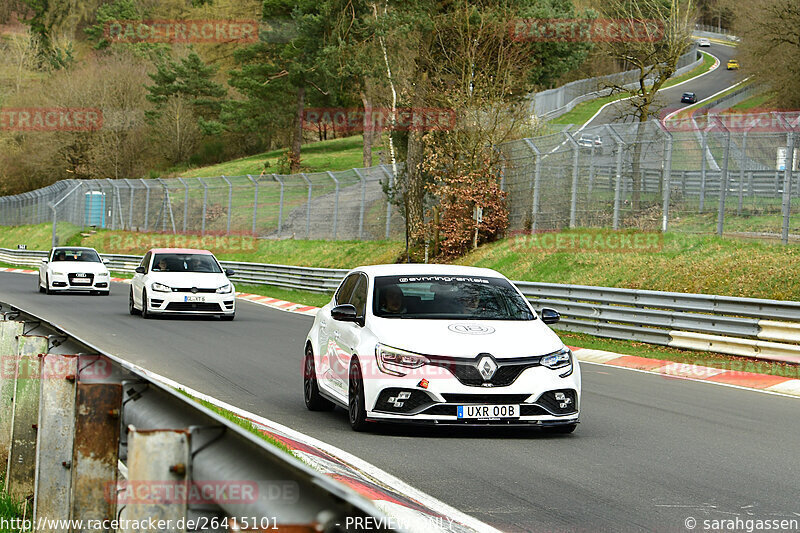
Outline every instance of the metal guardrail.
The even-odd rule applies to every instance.
[[[513,281],[523,294],[537,307],[552,307],[564,315],[557,328],[588,333],[599,336],[667,345],[671,340],[670,331],[679,330],[741,338],[762,339],[760,321],[773,321],[800,322],[800,302],[685,293],[518,281]],[[331,293],[348,271],[343,269],[334,269],[222,261],[223,266],[235,270],[233,281]],[[21,264],[32,264],[47,252],[0,249],[0,260]],[[131,272],[140,260],[140,256],[100,255],[109,260],[109,268]]]
[[[18,500],[35,495],[34,519],[115,520],[177,519],[201,516],[218,519],[244,517],[270,529],[300,531],[345,531],[348,517],[372,517],[376,524],[388,524],[384,514],[367,499],[299,461],[275,446],[144,373],[129,363],[103,351],[38,316],[8,303],[0,303],[0,344],[3,350],[3,371],[0,375],[0,393],[5,401],[13,395],[12,417],[5,405],[0,425],[4,435],[0,456],[13,456],[6,478],[10,494]],[[194,486],[203,497],[203,503],[181,501],[179,486]],[[126,503],[119,492],[126,484],[134,501]]]

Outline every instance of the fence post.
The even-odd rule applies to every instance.
[[[305,237],[307,241],[310,236],[310,227],[311,211],[312,191],[313,185],[309,178],[307,177],[305,173],[300,173],[301,176],[306,183],[308,187],[307,198],[306,221],[306,233]]]
[[[717,225],[717,233],[719,236],[723,236],[724,227],[725,205],[728,187],[729,186],[728,177],[728,171],[731,136],[730,131],[720,120],[720,125],[725,131],[725,144],[723,158],[723,166],[721,170],[720,183],[720,190]]]
[[[606,125],[606,130],[611,134],[615,141],[616,145],[615,183],[614,188],[613,227],[614,230],[618,230],[619,228],[621,193],[622,181],[622,174],[623,152],[625,145],[624,141],[610,125]]]
[[[354,168],[353,170],[355,171],[361,181],[361,201],[359,217],[359,223],[358,240],[362,240],[363,234],[363,229],[366,195],[366,181],[364,177],[359,170]]]
[[[203,188],[203,202],[202,211],[201,232],[201,236],[205,236],[205,234],[207,207],[208,186],[203,179],[198,177],[197,180],[202,184]]]
[[[380,166],[389,179],[388,185],[386,218],[385,239],[388,240],[390,236],[390,231],[392,208],[392,198],[394,187],[394,182],[395,178],[394,174],[387,169],[385,164]]]
[[[333,240],[337,240],[337,225],[338,221],[339,199],[339,195],[340,185],[339,181],[331,171],[327,171],[327,173],[332,180],[334,181],[335,185],[335,198],[334,209],[333,232]]]
[[[278,237],[280,237],[282,230],[282,218],[283,214],[284,194],[284,183],[283,179],[278,177],[277,174],[272,173],[272,176],[274,180],[279,182],[280,186],[279,212],[278,221]]]
[[[222,179],[228,184],[228,202],[227,219],[226,234],[230,234],[231,225],[232,197],[232,184],[226,176],[222,175]]]
[[[671,169],[673,142],[673,136],[663,125],[659,119],[654,122],[665,136],[665,144],[664,159],[662,163],[663,176],[662,185],[663,202],[662,205],[662,232],[667,232],[668,228],[669,210],[671,187]]]
[[[143,179],[138,180],[142,183],[146,190],[145,208],[144,219],[144,231],[147,232],[149,227],[149,215],[150,193],[150,189],[146,182],[147,181]]]
[[[565,131],[564,134],[571,145],[573,150],[572,186],[571,187],[570,213],[570,220],[569,227],[572,228],[576,227],[577,223],[577,199],[578,195],[579,157],[579,146],[571,134]]]
[[[189,189],[188,185],[183,178],[178,177],[178,181],[184,186],[184,208],[182,228],[182,232],[185,233],[187,230],[188,208],[189,200]]]
[[[746,165],[747,157],[747,137],[749,130],[752,126],[747,126],[742,135],[741,159],[739,164],[740,166],[739,179],[740,183],[739,184],[738,207],[737,214],[741,216],[743,209],[743,197],[745,173],[745,167],[750,165]]]
[[[530,183],[530,187],[532,195],[531,212],[531,231],[536,232],[538,225],[538,220],[540,209],[540,182],[541,160],[541,152],[530,139],[526,138],[525,142],[529,148],[533,151],[535,159],[534,173],[532,181]]]
[[[252,228],[252,232],[253,236],[256,236],[256,229],[258,206],[258,202],[259,186],[258,181],[248,174],[247,176],[249,180],[253,183],[254,187],[254,202],[253,207]]]
[[[129,217],[128,230],[132,232],[133,226],[133,217],[134,195],[135,189],[131,183],[128,179],[123,179],[128,186],[129,190]]]
[[[783,244],[788,244],[790,224],[791,194],[794,160],[795,138],[794,131],[789,129],[787,136],[786,161],[785,166],[783,187],[782,210],[783,219],[781,237]],[[781,115],[782,120],[788,128],[792,128],[785,120]]]
[[[701,178],[700,189],[699,208],[699,212],[703,213],[704,209],[706,178],[706,168],[707,136],[707,130],[703,129],[701,132]]]
[[[24,322],[9,320],[0,320],[0,364],[3,364],[0,368],[0,412],[4,414],[0,418],[0,473],[5,474],[9,459],[12,430],[12,416],[13,402],[16,379],[17,365],[18,336],[22,335]]]
[[[58,245],[57,232],[57,211],[56,206],[52,203],[50,203],[49,206],[52,211],[52,228],[51,247],[54,248]]]

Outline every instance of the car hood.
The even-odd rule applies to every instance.
[[[102,263],[97,262],[75,261],[60,261],[49,263],[51,271],[67,273],[93,273],[95,274],[107,272],[106,266]]]
[[[539,319],[531,321],[454,320],[393,319],[372,317],[370,325],[373,332],[382,344],[420,354],[471,358],[481,353],[489,353],[499,359],[544,355],[561,349],[564,345],[557,335]]]
[[[158,282],[173,288],[218,288],[230,282],[224,273],[203,273],[181,272],[151,272],[148,277],[151,282]]]

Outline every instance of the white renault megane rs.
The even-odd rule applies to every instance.
[[[580,369],[570,350],[547,325],[559,321],[558,312],[546,308],[538,315],[516,287],[502,275],[489,269],[442,265],[383,265],[355,268],[343,280],[330,303],[321,308],[306,339],[304,365],[304,398],[309,410],[326,410],[338,405],[348,410],[351,427],[360,432],[372,422],[399,422],[435,424],[498,425],[524,424],[540,426],[559,433],[571,433],[578,423],[581,385]]]
[[[87,292],[108,295],[110,290],[110,276],[107,267],[95,249],[84,247],[57,247],[52,249],[47,259],[43,259],[39,269],[38,290],[50,294],[58,292]]]
[[[224,270],[212,253],[206,250],[190,249],[164,248],[147,251],[131,282],[131,289],[129,297],[129,314],[141,314],[145,319],[157,314],[172,314],[217,315],[224,320],[233,320],[235,315],[235,288],[228,278],[234,274],[233,270]]]

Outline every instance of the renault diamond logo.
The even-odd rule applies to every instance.
[[[495,373],[498,367],[494,360],[490,356],[485,356],[479,361],[478,365],[478,369],[482,377],[487,381],[491,380]]]

